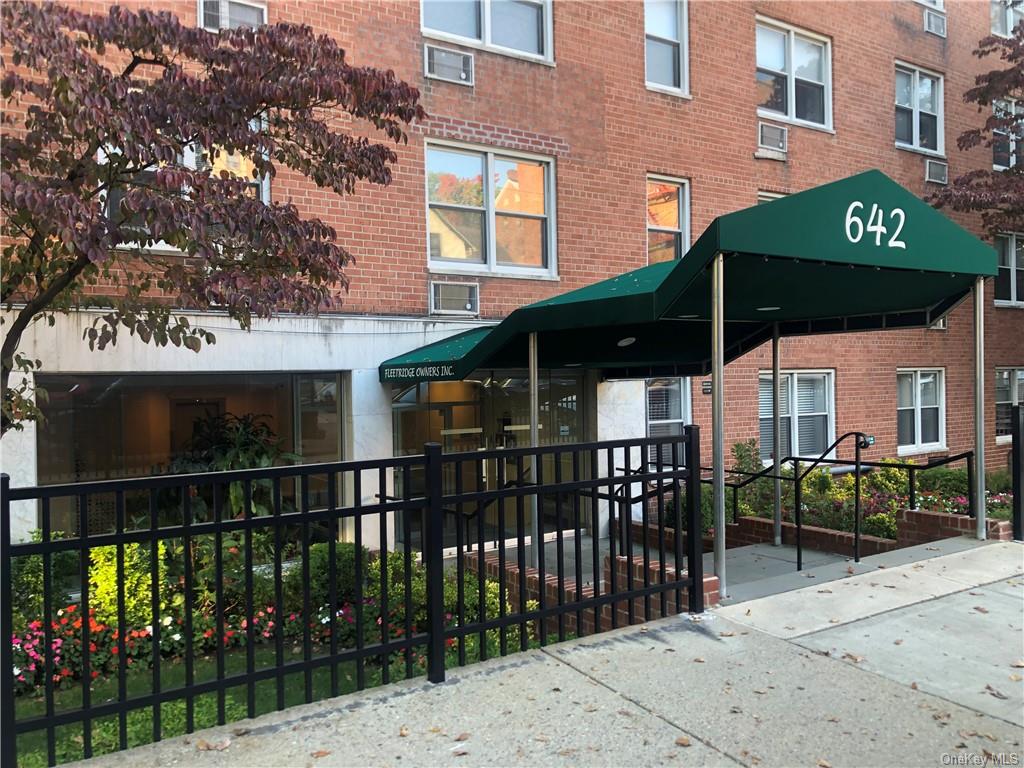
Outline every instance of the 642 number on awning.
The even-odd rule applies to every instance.
[[[889,235],[885,245],[889,248],[906,249],[906,243],[898,238],[905,224],[906,216],[904,211],[897,207],[886,212],[876,204],[872,204],[866,222],[862,217],[866,207],[863,202],[855,201],[848,206],[845,218],[845,233],[848,240],[855,244],[861,242],[864,238],[874,236],[875,247],[882,247],[884,236]]]

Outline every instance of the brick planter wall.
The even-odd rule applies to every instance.
[[[969,516],[919,510],[903,510],[897,515],[898,541],[900,547],[911,546],[963,535],[973,536],[976,530],[976,520]],[[1010,521],[996,520],[985,520],[988,538],[996,540],[1012,540],[1012,525]]]
[[[606,631],[612,628],[612,605],[604,605],[596,618],[593,608],[582,611],[580,628],[583,634],[592,634],[596,631]],[[518,612],[520,604],[520,572],[517,564],[506,562],[506,596],[513,612]],[[662,617],[660,595],[652,595],[651,600],[651,613],[645,616],[643,597],[634,600],[634,623],[640,623]],[[688,603],[688,589],[682,589],[677,606],[675,590],[666,594],[666,616],[686,612]],[[705,608],[715,605],[719,602],[718,577],[706,574],[703,579]],[[538,571],[533,568],[526,568],[526,601],[540,601],[540,580]],[[629,569],[627,558],[616,556],[616,592],[624,592],[628,589]],[[559,593],[557,575],[545,574],[547,606],[557,605]],[[497,553],[486,553],[484,560],[484,573],[487,578],[498,581],[500,572]],[[643,587],[644,566],[642,557],[633,557],[633,588]],[[615,603],[617,626],[626,626],[629,622],[627,600]],[[576,600],[577,590],[575,581],[567,578],[564,582],[563,603],[567,604]],[[609,556],[604,556],[603,571],[603,594],[607,594],[611,581],[611,562]],[[564,614],[563,621],[566,633],[578,634],[576,612]],[[466,552],[463,556],[466,572],[477,574],[478,556]],[[660,564],[652,561],[648,570],[650,583],[655,585],[661,581]],[[551,636],[558,633],[558,617],[546,619],[546,629]],[[579,591],[580,599],[590,598],[594,594],[592,585],[587,584]],[[677,574],[671,565],[665,568],[665,580],[674,580]],[[474,593],[466,598],[468,603],[476,597]]]

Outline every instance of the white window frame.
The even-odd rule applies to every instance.
[[[945,91],[944,76],[940,73],[898,60],[895,62],[893,86],[894,102],[894,111],[896,106],[906,109],[906,105],[898,105],[895,100],[895,73],[900,70],[913,76],[912,111],[912,120],[913,142],[909,144],[898,141],[894,142],[896,148],[903,150],[945,159],[945,140],[944,101]],[[937,144],[937,149],[933,150],[920,146],[920,112],[918,95],[919,81],[921,75],[937,79],[938,92],[936,96],[937,108],[936,118]],[[893,114],[895,132],[895,110]]]
[[[781,193],[762,190],[758,190],[756,204],[765,204],[788,196],[787,193]]]
[[[1018,163],[1024,162],[1024,139],[1011,131],[999,129],[993,131],[993,139],[996,134],[1006,137],[1009,148],[1010,162],[1008,166],[999,165],[993,160],[993,170],[1003,171],[1013,167]],[[1008,105],[1008,110],[1020,117],[1020,127],[1024,130],[1024,104],[1014,99],[998,99]],[[993,112],[996,108],[996,103],[993,101]]]
[[[945,9],[944,0],[913,0],[917,3],[937,12],[945,13]]]
[[[836,429],[835,396],[835,385],[836,373],[835,369],[781,369],[780,374],[780,383],[786,387],[785,379],[788,375],[790,414],[790,446],[782,446],[783,455],[799,456],[799,439],[798,419],[800,414],[797,408],[797,381],[800,376],[826,375],[826,414],[827,428],[826,445],[831,445],[835,439]],[[772,381],[772,370],[759,370],[758,375],[758,390],[762,379]],[[760,423],[761,417],[759,408],[758,417],[758,441],[760,450]],[[827,454],[825,458],[835,458],[835,448]],[[771,459],[761,461],[766,466],[773,464]],[[820,412],[801,414],[807,416],[820,415]]]
[[[644,39],[645,86],[649,90],[686,98],[691,98],[689,76],[689,53],[688,18],[689,0],[676,0],[678,21],[678,40],[671,40],[647,33],[645,28]],[[660,41],[672,43],[678,43],[680,50],[680,87],[676,88],[660,83],[650,81],[647,76],[646,40],[649,36]],[[645,18],[646,20],[646,5],[644,5]]]
[[[998,237],[1009,239],[1010,283],[1010,299],[1006,299],[994,298],[994,306],[1003,307],[1024,308],[1024,296],[1016,296],[1016,285],[1017,271],[1022,268],[1016,265],[1016,249],[1019,243],[1024,240],[1024,233],[1011,232],[1009,233],[999,233]],[[1004,269],[1000,265],[999,269]]]
[[[261,11],[263,19],[262,24],[267,24],[267,7],[266,3],[249,0],[230,0],[230,2],[258,9]],[[217,32],[229,27],[223,27],[213,28],[205,26],[204,4],[204,0],[197,0],[197,25],[208,31]],[[219,19],[221,23],[228,19],[228,4],[229,0],[218,0],[219,4]]]
[[[1004,6],[1004,19],[1007,29],[1007,33],[1005,34],[998,32],[990,27],[991,34],[1001,37],[1007,38],[1011,37],[1015,26],[1014,21],[1014,10],[1010,2],[1006,2],[1006,0],[990,0],[990,5],[1000,4]],[[1018,10],[1024,14],[1024,7],[1018,7]]]
[[[1003,403],[1008,403],[1011,405],[1024,405],[1024,400],[1020,396],[1019,388],[1015,386],[1017,378],[1020,372],[1024,370],[1024,365],[1015,367],[999,366],[995,368],[996,375],[1004,371],[1008,372],[1010,383],[1010,401],[1004,401],[994,400],[994,406]],[[996,426],[997,425],[993,424],[993,432],[995,435],[995,442],[1000,445],[1012,443],[1012,434],[1003,435],[995,434]]]
[[[645,388],[644,396],[645,414],[645,434],[650,438],[652,425],[660,425],[679,424],[683,426],[692,423],[692,412],[691,379],[687,377],[680,377],[666,376],[664,377],[653,377],[644,380]],[[681,400],[681,419],[652,419],[650,415],[649,390],[650,382],[657,379],[677,379],[679,383]],[[667,460],[671,461],[670,453]],[[678,460],[682,461],[681,455]]]
[[[755,79],[757,66],[756,59],[756,26],[764,26],[785,34],[787,39],[787,63],[789,72],[775,72],[787,77],[787,112],[783,114],[758,106],[756,115],[766,119],[833,133],[832,58],[831,38],[790,24],[757,14],[755,18]],[[796,94],[795,83],[796,77],[793,65],[793,55],[794,39],[797,35],[812,42],[824,45],[824,91],[825,123],[818,123],[796,118]]]
[[[690,204],[689,181],[681,178],[655,174],[648,174],[645,179],[645,200],[644,213],[646,226],[645,235],[651,231],[678,233],[680,237],[680,261],[685,255],[691,246],[690,217]],[[659,227],[653,227],[647,222],[646,187],[647,183],[651,181],[676,185],[680,190],[680,206],[679,217],[681,229],[677,230]],[[645,244],[645,253],[647,257],[647,263],[650,264],[648,248],[649,248],[649,235]]]
[[[540,55],[504,46],[491,42],[491,0],[478,0],[480,7],[481,38],[472,38],[428,27],[425,22],[424,1],[420,0],[420,30],[423,37],[459,44],[464,46],[543,64],[554,66],[554,46],[552,0],[521,0],[523,2],[542,7],[543,15],[544,53]]]
[[[423,156],[426,239],[426,251],[428,271],[435,274],[488,275],[534,279],[558,279],[556,202],[555,197],[555,179],[556,165],[555,158],[496,147],[449,140],[429,139],[424,142]],[[430,246],[430,211],[428,153],[431,148],[447,149],[484,155],[484,176],[483,183],[486,259],[483,264],[460,263],[449,260],[432,260]],[[495,156],[541,163],[545,165],[545,213],[547,221],[547,242],[548,266],[543,268],[510,266],[498,264],[495,234],[495,211],[493,199],[493,168]]]
[[[913,385],[914,405],[909,407],[899,407],[897,390],[897,413],[902,410],[914,410],[915,443],[900,444],[897,427],[897,456],[905,456],[926,453],[930,453],[947,450],[946,437],[946,402],[945,379],[946,372],[944,367],[927,367],[923,368],[897,368],[897,383],[899,375],[913,375]],[[938,441],[930,443],[921,443],[921,414],[920,377],[922,373],[937,373],[939,421]],[[935,406],[924,406],[930,408]]]

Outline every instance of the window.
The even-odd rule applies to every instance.
[[[523,56],[551,61],[551,0],[422,0],[422,27],[424,34]]]
[[[688,61],[687,0],[644,0],[646,84],[656,89],[669,89],[683,94],[688,93]]]
[[[1024,143],[1022,143],[1022,134],[1024,130],[1021,119],[1024,115],[1024,105],[1012,100],[1000,100],[993,102],[994,115],[999,119],[1012,120],[1009,125],[1003,125],[993,129],[992,147],[993,151],[993,168],[997,170],[1005,170],[1024,162]]]
[[[546,159],[434,144],[427,146],[428,239],[430,264],[446,270],[495,271],[540,276],[555,273],[554,234],[552,223],[553,199],[552,161]]]
[[[203,28],[212,31],[217,31],[221,29],[235,29],[241,27],[257,27],[266,23],[266,9],[265,5],[249,2],[240,2],[236,0],[200,0],[200,16]]]
[[[996,236],[994,244],[998,254],[998,272],[995,283],[995,299],[997,303],[1010,303],[1024,306],[1024,235],[1017,233]]]
[[[896,67],[895,84],[895,134],[897,147],[913,149],[939,154],[944,153],[943,100],[943,77],[902,64]]]
[[[779,193],[767,191],[758,191],[757,196],[757,205],[769,203],[787,196],[785,193]]]
[[[674,377],[648,379],[646,383],[647,401],[647,433],[649,437],[681,436],[685,425],[690,421],[689,379]],[[666,443],[660,446],[651,446],[649,461],[657,463],[659,459],[657,447],[663,448],[661,462],[668,464],[673,460],[671,449]],[[677,460],[682,463],[683,455],[677,448]]]
[[[939,369],[924,370],[901,370],[897,372],[897,441],[899,454],[945,448],[944,372]]]
[[[756,29],[756,77],[759,113],[769,117],[783,116],[789,120],[821,127],[831,128],[830,46],[828,39],[775,22],[758,22]]]
[[[781,447],[783,455],[819,458],[834,438],[834,410],[833,377],[832,372],[808,371],[791,371],[781,373],[779,400]],[[772,461],[773,437],[772,398],[772,374],[761,372],[759,379],[759,411],[760,457],[766,463]],[[796,430],[792,429],[794,416],[796,420]]]
[[[1024,7],[1021,3],[1010,0],[991,0],[990,4],[991,22],[991,32],[995,34],[1008,37],[1016,26],[1024,19]]]
[[[657,177],[647,177],[647,209],[648,263],[653,263],[680,259],[689,244],[688,231],[688,186],[686,181]]]
[[[1012,415],[1012,405],[1024,405],[1024,368],[1009,369],[996,369],[995,395],[995,402],[996,436],[997,442],[1008,442],[1011,437]]]

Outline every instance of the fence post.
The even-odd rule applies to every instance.
[[[802,544],[801,540],[802,528],[802,480],[800,474],[800,461],[796,458],[793,462],[794,476],[794,518],[796,529],[795,539],[797,551],[797,570],[802,572]]]
[[[690,584],[688,595],[688,610],[692,613],[702,613],[704,609],[703,582],[703,557],[700,464],[700,443],[699,426],[689,424],[685,429],[686,438],[687,478],[686,488],[687,500],[687,567]],[[715,536],[725,536],[727,532],[716,530]],[[676,566],[678,578],[679,565],[677,561]],[[678,537],[681,532],[675,533]]]
[[[428,680],[433,683],[440,683],[445,681],[445,630],[443,532],[444,516],[442,502],[442,462],[441,445],[437,443],[428,443],[424,445],[427,502],[424,544],[424,556],[426,567],[427,593]]]
[[[855,479],[854,512],[855,516],[854,525],[854,562],[860,563],[861,494],[861,442],[862,438],[859,433],[855,439]]]
[[[976,517],[976,507],[975,480],[975,453],[971,452],[967,460],[967,474],[968,496],[968,515],[972,518]]]
[[[13,659],[13,647],[11,642],[13,631],[13,613],[11,579],[12,574],[10,500],[10,477],[6,474],[0,474],[0,668],[2,672],[0,679],[0,739],[0,764],[7,766],[16,766],[16,746]]]
[[[917,509],[917,497],[916,474],[916,469],[912,465],[908,470],[909,501],[908,505],[910,509],[915,510]]]
[[[1012,506],[1012,516],[1013,538],[1018,541],[1024,541],[1024,407],[1018,404],[1012,407],[1011,429],[1012,437],[1012,463],[1011,467],[1013,499]]]

